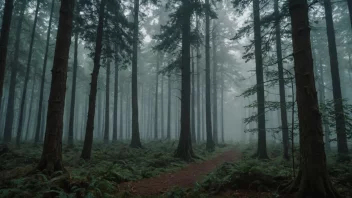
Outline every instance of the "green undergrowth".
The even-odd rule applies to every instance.
[[[94,144],[91,160],[85,161],[80,158],[82,144],[78,143],[74,147],[63,146],[63,163],[67,172],[58,172],[49,177],[42,173],[28,175],[29,172],[34,169],[40,159],[42,148],[40,145],[25,144],[18,148],[10,148],[9,152],[5,153],[0,156],[0,197],[114,197],[117,191],[117,184],[124,182],[139,180],[156,176],[164,172],[173,172],[187,165],[188,164],[179,159],[172,156],[177,146],[177,141],[162,142],[158,141],[145,143],[143,149],[133,149],[129,147],[127,142],[113,143],[108,145],[101,143]],[[222,152],[231,148],[229,145],[222,145],[215,152],[211,153],[206,152],[204,143],[199,145],[194,145],[194,152],[200,158],[197,160],[206,160]]]
[[[241,147],[242,154],[241,159],[232,163],[225,163],[220,166],[214,171],[206,176],[203,180],[196,184],[194,188],[190,189],[186,189],[176,188],[173,190],[164,194],[163,197],[188,197],[193,198],[216,197],[225,197],[226,192],[234,192],[239,191],[264,193],[266,194],[259,197],[271,198],[280,197],[278,191],[279,188],[285,186],[291,182],[293,177],[292,161],[283,160],[280,149],[278,149],[277,144],[269,147],[269,160],[260,160],[250,157],[254,154],[253,146]],[[336,161],[337,156],[330,154],[328,156],[328,170],[331,180],[336,188],[343,197],[352,197],[352,162],[338,163]],[[298,161],[297,159],[295,164],[296,170],[297,173]],[[232,195],[230,197],[236,197],[238,196]]]

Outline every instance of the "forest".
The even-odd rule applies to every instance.
[[[65,198],[119,197],[204,198],[208,197],[279,198],[352,198],[352,88],[352,33],[352,0],[0,0],[1,31],[0,36],[0,198],[54,197]]]

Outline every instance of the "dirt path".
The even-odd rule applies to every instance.
[[[122,191],[128,191],[133,194],[138,195],[148,196],[153,195],[158,195],[168,191],[175,187],[180,187],[187,188],[191,187],[204,176],[214,170],[218,166],[225,162],[230,162],[235,160],[239,158],[239,154],[232,149],[221,154],[210,160],[198,163],[193,163],[186,167],[174,173],[165,173],[153,178],[150,178],[132,182],[121,183],[118,188]]]

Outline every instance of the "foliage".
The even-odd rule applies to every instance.
[[[41,147],[28,144],[18,148],[11,149],[11,151],[0,155],[0,174],[2,179],[0,182],[0,197],[38,197],[47,196],[52,197],[56,196],[63,197],[112,197],[112,194],[118,192],[117,184],[124,182],[139,180],[156,176],[164,172],[170,172],[175,171],[188,164],[172,156],[176,146],[176,142],[158,142],[145,143],[145,149],[133,149],[129,147],[127,143],[117,143],[106,145],[100,143],[94,144],[92,156],[92,160],[86,161],[79,158],[81,146],[67,147],[63,147],[63,159],[67,172],[63,173],[59,172],[50,177],[40,172],[33,174],[28,174],[34,167],[38,163],[41,151]],[[202,159],[206,159],[217,154],[205,152],[205,144],[195,145],[194,152]],[[228,148],[226,147],[217,149],[218,153]]]

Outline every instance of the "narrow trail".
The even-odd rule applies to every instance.
[[[239,153],[232,149],[231,149],[209,160],[197,163],[192,163],[176,172],[172,173],[165,173],[153,178],[149,178],[137,181],[129,182],[122,183],[118,186],[121,191],[128,191],[134,195],[140,195],[144,196],[159,195],[168,191],[175,187],[188,188],[193,187],[196,182],[202,179],[202,177],[211,172],[218,166],[225,162],[230,162],[234,161],[239,158]]]

